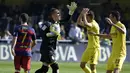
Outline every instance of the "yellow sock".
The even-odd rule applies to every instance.
[[[97,73],[95,68],[92,72],[93,73]]]
[[[91,71],[89,67],[87,66],[83,69],[85,72],[86,73],[91,73]]]

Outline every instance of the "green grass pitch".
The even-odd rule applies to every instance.
[[[79,64],[80,63],[74,62],[59,62],[60,69],[60,73],[85,73],[80,69]],[[13,62],[11,61],[0,61],[0,73],[14,73],[14,69]],[[106,64],[104,63],[99,63],[97,66],[97,73],[105,73]],[[29,73],[34,73],[36,69],[37,69],[41,67],[41,62],[32,62],[31,68],[31,72]],[[123,66],[121,73],[130,73],[130,63],[125,63]],[[51,73],[51,68],[50,68],[48,73]],[[24,69],[21,69],[21,73],[24,73],[23,70]]]

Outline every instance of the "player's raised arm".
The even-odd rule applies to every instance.
[[[83,21],[85,26],[87,26],[87,27],[92,27],[92,24],[88,22],[89,18],[86,17],[89,16],[89,12],[93,13],[91,11],[90,12],[88,8],[85,8],[83,9],[82,14],[83,14]],[[91,18],[92,20],[93,18]],[[91,16],[92,17],[92,16]]]
[[[78,17],[77,22],[78,26],[79,25],[84,27],[83,22],[83,16],[82,11]]]
[[[72,16],[77,7],[77,3],[75,2],[71,2],[71,5],[66,5],[69,10],[69,15],[71,15]]]
[[[78,18],[77,22],[80,26],[87,27],[92,27],[92,24],[88,22],[88,20],[92,20],[93,18],[94,17],[90,15],[93,15],[93,13],[91,11],[90,12],[88,8],[83,8],[83,9],[80,14]],[[87,16],[90,16],[91,17],[91,19],[87,18]],[[90,13],[92,14],[89,14]]]
[[[117,30],[123,34],[127,33],[126,32],[125,30],[127,30],[123,27],[120,27],[116,25],[112,22],[110,18],[106,18],[106,20],[110,25],[114,26]]]

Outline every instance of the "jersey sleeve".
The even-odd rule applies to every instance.
[[[49,22],[39,22],[38,24],[40,29],[42,29],[42,31],[44,31],[52,24]]]
[[[36,40],[36,34],[34,29],[32,29],[33,33],[32,36],[32,40]]]
[[[122,28],[125,32],[126,34],[126,26],[125,28],[124,24],[119,24],[121,25],[117,25]]]

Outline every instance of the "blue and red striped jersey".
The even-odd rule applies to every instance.
[[[16,26],[14,30],[13,36],[16,37],[17,37],[17,41],[15,47],[15,51],[16,55],[23,56],[31,56],[31,42],[34,40],[36,40],[36,36],[35,31],[32,27],[25,25],[18,25],[20,26]]]

